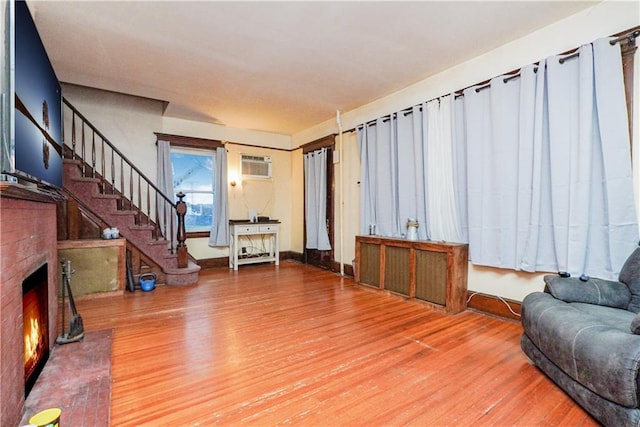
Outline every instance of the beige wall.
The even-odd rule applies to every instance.
[[[334,165],[335,171],[335,226],[336,235],[334,236],[336,261],[351,265],[355,255],[355,236],[359,234],[360,216],[360,188],[359,184],[360,176],[360,164],[357,143],[357,136],[355,132],[343,133],[341,142],[340,136],[336,137],[336,149],[340,154],[340,162]],[[342,242],[338,234],[341,229],[341,222],[343,222],[343,237]],[[340,177],[342,173],[342,196],[341,195]]]
[[[290,188],[292,200],[291,205],[291,251],[298,253],[302,253],[304,249],[303,247],[304,243],[304,199],[303,160],[302,149],[298,149],[291,152],[291,186]]]

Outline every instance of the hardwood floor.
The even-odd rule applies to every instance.
[[[352,279],[293,262],[284,262],[277,268],[272,265],[242,266],[239,271],[216,269],[203,271],[198,284],[190,287],[158,287],[153,292],[84,300],[77,304],[87,330],[114,328],[112,376],[111,426],[156,425],[303,425],[493,425],[497,426],[568,425],[592,426],[598,424],[529,362],[518,347],[521,327],[517,322],[499,319],[468,311],[452,316],[430,310],[422,304],[356,286]]]

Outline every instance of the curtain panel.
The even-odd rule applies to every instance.
[[[476,264],[530,271],[562,271],[611,279],[616,278],[623,263],[638,243],[624,87],[619,44],[611,45],[607,38],[579,48],[579,55],[565,59],[556,55],[540,62],[536,71],[533,65],[522,68],[519,78],[494,77],[487,89],[470,88],[464,91],[464,131],[467,159],[468,236],[471,261]]]
[[[327,218],[326,214],[327,208],[326,200],[327,164],[328,148],[323,148],[304,154],[305,197],[306,242],[306,249],[331,250],[331,246],[327,228]]]
[[[453,133],[453,96],[449,95],[423,104],[422,111],[424,156],[423,161],[425,173],[426,205],[432,209],[427,209],[426,224],[431,240],[440,241],[459,242],[461,238],[461,227],[459,221],[459,208],[456,202],[455,191],[455,183],[453,162],[454,158]]]
[[[214,180],[214,208],[213,217],[208,244],[211,247],[229,246],[229,218],[228,195],[227,150],[223,147],[217,147],[215,155],[216,166]]]
[[[171,163],[171,149],[169,141],[159,139],[157,142],[157,188],[172,202],[176,201],[173,186],[173,173]],[[177,235],[173,235],[169,236],[171,228],[170,223],[177,224],[177,218],[173,213],[173,209],[159,197],[156,202],[156,211],[158,220],[158,225],[162,234],[166,239],[171,241],[171,246],[174,247],[177,241]]]

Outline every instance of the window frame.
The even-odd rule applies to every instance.
[[[179,135],[168,134],[155,132],[156,137],[156,141],[161,140],[168,141],[172,150],[175,148],[187,148],[201,150],[206,150],[215,153],[215,150],[220,147],[224,147],[224,143],[222,141],[203,138],[191,137]],[[209,230],[205,231],[186,231],[186,238],[200,238],[209,237]],[[215,193],[215,187],[214,189],[214,195]]]

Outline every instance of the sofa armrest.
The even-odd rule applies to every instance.
[[[602,279],[592,278],[584,282],[576,278],[566,278],[554,275],[544,276],[545,285],[545,292],[549,293],[557,299],[567,302],[578,302],[618,308],[627,309],[631,299],[631,294],[627,286],[620,282],[616,282]]]
[[[524,298],[522,304],[522,325],[526,335],[537,349],[554,365],[583,386],[606,399],[629,408],[637,408],[640,401],[639,379],[640,367],[640,335],[631,334],[627,327],[633,317],[633,313],[626,310],[598,306],[586,307],[578,307],[555,298],[550,293],[534,292]]]

